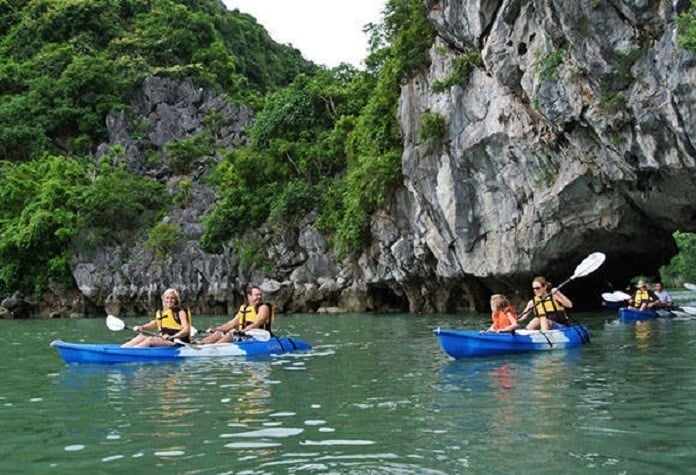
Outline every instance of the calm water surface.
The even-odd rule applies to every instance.
[[[366,474],[545,473],[600,473],[617,474],[688,473],[696,463],[696,319],[680,319],[621,325],[610,312],[574,315],[593,330],[592,343],[577,350],[453,361],[441,351],[431,331],[433,327],[482,328],[488,325],[488,315],[419,316],[411,315],[296,315],[279,317],[278,332],[300,337],[315,345],[311,352],[253,360],[200,361],[171,364],[65,365],[49,341],[120,342],[130,334],[109,332],[102,319],[34,321],[2,321],[0,408],[0,473],[147,473],[160,468],[176,474],[233,474],[320,473]],[[196,317],[197,327],[219,322],[221,318]],[[129,325],[147,320],[127,318]]]

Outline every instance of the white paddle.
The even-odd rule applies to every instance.
[[[619,290],[617,290],[612,293],[612,294],[618,298],[622,299],[623,300],[629,300],[632,298],[631,295],[628,294]]]
[[[583,277],[595,271],[602,265],[606,258],[606,254],[599,252],[594,252],[586,257],[576,268],[573,275],[556,287],[557,290],[576,278]]]
[[[112,331],[121,331],[125,329],[136,331],[134,328],[128,325],[121,319],[113,315],[109,314],[106,318],[106,326]],[[183,341],[178,338],[172,340],[178,344],[195,348],[199,348],[197,346],[187,343]],[[141,330],[139,333],[145,334],[151,336],[160,336],[158,333],[146,330]],[[190,330],[191,337],[198,333],[195,327],[191,326],[191,332]]]
[[[252,336],[255,340],[263,342],[270,340],[271,336],[270,332],[266,330],[258,328],[253,328],[255,329],[250,329],[241,333],[245,335]]]
[[[556,291],[574,279],[588,275],[596,270],[602,265],[606,258],[606,254],[599,252],[594,252],[587,256],[576,268],[573,275],[556,287]],[[526,311],[521,313],[518,317],[518,321],[525,315],[534,309],[533,306]],[[554,346],[553,345],[549,338],[541,329],[540,331],[545,337],[550,347]],[[589,343],[589,336],[588,341]]]
[[[696,315],[696,307],[686,306],[680,306],[679,308],[686,313],[690,315]]]
[[[605,254],[600,252],[594,252],[589,255],[577,266],[573,275],[556,287],[556,291],[560,290],[560,288],[576,278],[583,277],[595,271],[602,265],[606,258]],[[533,309],[533,307],[519,315],[518,320]]]
[[[127,324],[121,319],[113,315],[109,314],[106,318],[106,326],[112,331],[121,331],[127,329],[134,331],[136,330]],[[159,334],[155,332],[144,330],[142,330],[139,332],[151,336],[159,336]]]
[[[601,294],[603,299],[608,302],[621,302],[629,300],[631,297],[630,295],[624,292],[618,290],[610,293],[606,292]]]
[[[688,283],[683,283],[684,287],[692,291],[696,291],[696,284]]]

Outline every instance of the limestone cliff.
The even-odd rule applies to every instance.
[[[363,254],[339,263],[308,215],[300,228],[275,240],[267,255],[276,266],[270,271],[248,273],[230,250],[211,256],[198,248],[202,217],[216,199],[212,191],[195,179],[188,200],[168,217],[182,228],[186,237],[176,257],[162,262],[141,246],[131,249],[103,249],[96,255],[75,257],[73,274],[80,292],[60,294],[57,314],[143,313],[155,306],[164,287],[176,286],[197,312],[229,313],[242,301],[244,284],[259,281],[282,312],[323,310],[441,312],[486,309],[486,298],[493,292],[505,292],[518,302],[529,297],[529,278],[543,273],[557,283],[571,275],[576,265],[591,251],[604,251],[609,258],[600,271],[567,288],[578,299],[625,282],[631,275],[653,273],[676,252],[672,232],[696,230],[696,120],[696,58],[679,47],[675,19],[687,2],[635,0],[507,0],[501,1],[429,0],[430,19],[437,31],[429,69],[403,85],[398,118],[404,134],[403,184],[386,208],[375,214],[372,224],[373,243]],[[109,116],[110,141],[102,151],[117,143],[125,147],[129,168],[166,179],[166,166],[147,162],[147,152],[175,139],[195,135],[204,116],[214,109],[228,124],[218,138],[232,147],[245,142],[243,129],[254,121],[251,111],[229,104],[211,92],[152,78],[134,100],[134,112],[147,124],[147,136],[133,140],[134,121],[117,112]],[[422,129],[425,116],[444,125],[441,136],[425,136]],[[217,159],[208,156],[197,163],[201,170]],[[170,190],[177,188],[177,179],[169,179]]]
[[[570,275],[583,256],[596,249],[610,256],[602,270],[584,283],[594,290],[639,273],[653,273],[675,253],[672,235],[674,230],[694,231],[696,154],[692,137],[696,137],[696,72],[693,55],[679,48],[675,20],[684,2],[660,1],[488,1],[444,0],[430,3],[430,18],[439,35],[431,50],[432,65],[427,73],[413,79],[403,88],[399,117],[406,141],[403,162],[407,204],[399,203],[406,232],[396,233],[421,255],[427,255],[432,277],[454,280],[473,277],[493,292],[528,288],[528,278],[537,273],[549,274],[556,283]],[[483,66],[474,68],[467,79],[438,93],[433,85],[445,83],[459,72],[458,61],[472,53],[481,57]],[[446,127],[445,136],[424,140],[420,129],[425,113],[441,118]],[[383,261],[398,254],[385,245],[374,258]],[[424,261],[418,258],[396,262],[402,274],[411,262]]]

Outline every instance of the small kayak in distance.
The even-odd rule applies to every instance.
[[[271,338],[267,341],[251,340],[233,343],[226,343],[202,345],[190,345],[170,347],[130,348],[125,348],[117,344],[97,344],[69,343],[58,340],[51,342],[51,346],[57,349],[62,359],[67,363],[114,363],[137,362],[154,362],[173,361],[198,358],[243,357],[277,354],[296,351],[312,350],[311,344],[298,339],[283,336]]]
[[[671,310],[654,310],[650,309],[644,310],[640,310],[626,307],[626,308],[619,308],[619,315],[622,321],[627,322],[649,320],[661,318],[670,318],[676,316]]]
[[[546,331],[521,329],[511,333],[499,333],[483,331],[442,329],[438,328],[433,330],[444,352],[455,358],[488,356],[535,351],[543,351],[572,348],[590,342],[590,330],[583,325],[573,325],[565,327]]]

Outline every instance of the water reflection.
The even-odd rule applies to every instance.
[[[132,445],[134,440],[140,441],[131,457],[140,457],[148,453],[159,458],[191,456],[191,443],[198,445],[201,440],[230,437],[230,428],[236,430],[243,428],[247,438],[258,438],[261,442],[238,447],[240,455],[248,455],[248,449],[253,448],[254,456],[268,456],[273,445],[263,442],[272,436],[273,429],[254,431],[248,429],[269,422],[272,411],[273,387],[279,383],[272,378],[272,360],[261,361],[196,361],[156,365],[130,364],[108,366],[100,365],[66,365],[61,372],[59,384],[65,409],[65,420],[78,422],[65,425],[66,434],[77,439],[70,447],[78,446],[96,430],[102,431],[103,445],[113,447]],[[85,408],[95,408],[94,418],[85,418]],[[121,455],[110,453],[101,459],[113,460]],[[100,420],[110,421],[99,429]],[[295,435],[291,430],[284,435]]]
[[[321,349],[307,354],[256,361],[237,360],[148,365],[64,365],[45,341],[32,341],[33,332],[21,332],[24,322],[3,322],[9,335],[27,335],[8,347],[1,360],[8,362],[0,423],[6,441],[0,449],[0,473],[141,473],[163,469],[175,473],[403,473],[531,473],[540,469],[545,473],[653,473],[660,467],[671,473],[687,473],[694,459],[692,447],[696,429],[690,423],[695,413],[696,368],[691,353],[696,344],[696,322],[688,320],[655,322],[640,326],[609,322],[604,314],[583,316],[593,329],[592,344],[573,350],[454,361],[442,353],[428,328],[433,322],[449,324],[447,317],[360,316],[355,318],[307,316],[297,322],[297,331]],[[103,332],[103,322],[67,321],[31,323],[37,325],[60,325],[59,331],[37,332],[42,338],[69,337],[71,332],[94,342]],[[454,326],[473,326],[484,318],[457,316]],[[88,323],[96,326],[91,336]]]

